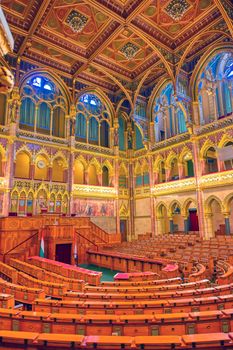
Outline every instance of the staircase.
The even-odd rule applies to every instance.
[[[76,235],[77,239],[78,255],[78,263],[87,263],[87,255],[86,253],[89,249],[98,251],[100,249],[108,246],[114,243],[121,243],[121,234],[109,234],[95,224],[88,218],[88,226],[80,226],[75,228]]]

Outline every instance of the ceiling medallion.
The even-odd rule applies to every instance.
[[[79,12],[75,10],[72,10],[69,14],[66,20],[66,22],[74,32],[79,33],[83,30],[89,18]]]
[[[134,44],[130,42],[127,43],[122,47],[120,51],[121,51],[126,58],[126,59],[130,60],[135,57],[135,56],[139,49],[139,47]]]
[[[165,9],[165,10],[169,15],[171,17],[176,21],[179,21],[183,16],[190,6],[190,4],[185,0],[172,0],[169,4]]]

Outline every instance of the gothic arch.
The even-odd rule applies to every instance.
[[[200,74],[205,68],[211,59],[218,53],[224,52],[224,50],[231,52],[233,52],[233,47],[231,44],[227,43],[223,44],[224,43],[216,45],[213,47],[209,48],[201,58],[195,68],[192,74],[190,82],[190,87],[191,89],[190,94],[193,101],[197,101],[198,93],[198,79]]]
[[[32,70],[31,70],[23,75],[20,81],[20,88],[21,90],[23,86],[28,80],[28,79],[32,78],[32,77],[37,75],[41,75],[50,79],[56,83],[61,89],[61,90],[64,94],[66,97],[68,105],[68,110],[70,107],[72,99],[68,88],[66,84],[64,82],[60,77],[60,76],[55,73],[52,69],[48,68],[37,68]]]

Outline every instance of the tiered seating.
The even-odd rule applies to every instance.
[[[36,299],[41,298],[45,298],[45,291],[41,289],[37,288],[28,287],[19,285],[20,284],[14,284],[6,281],[2,279],[0,279],[0,292],[3,293],[9,294],[14,296],[15,300],[27,304],[32,304],[32,302]]]
[[[178,336],[174,335],[166,336],[137,336],[133,337],[127,336],[88,336],[64,334],[53,334],[33,332],[27,332],[7,331],[9,332],[0,331],[0,342],[2,349],[15,350],[15,343],[24,348],[26,347],[29,350],[42,349],[44,345],[48,349],[60,349],[64,350],[84,348],[88,350],[93,349],[107,350],[124,349],[128,350],[133,348],[135,349],[156,350],[178,349],[189,350],[195,348],[203,350],[209,349],[213,350],[220,349],[229,349],[233,348],[233,342],[232,344],[233,335],[232,333],[198,334]]]
[[[227,333],[233,330],[233,323],[232,319],[233,313],[233,309],[214,310],[194,312],[168,313],[140,314],[136,315],[100,314],[88,314],[84,315],[75,313],[71,314],[25,311],[0,309],[1,328],[7,331],[11,330],[26,331],[30,329],[33,332],[37,332],[58,333],[62,334],[66,333],[84,335],[99,335],[108,336],[114,334],[121,336],[135,336],[142,335],[146,336],[171,335],[197,334],[222,332]]]
[[[226,260],[228,256],[233,254],[233,238],[230,236],[220,236],[216,238],[212,238],[209,240],[201,240],[199,236],[195,235],[173,235],[169,234],[147,239],[130,242],[125,242],[121,244],[116,244],[110,248],[108,247],[104,250],[111,252],[119,252],[125,254],[130,254],[130,256],[134,256],[157,259],[162,258],[174,261],[190,262],[194,260],[204,264],[209,261],[209,257],[214,257],[219,260],[221,259]]]
[[[29,301],[22,300],[24,304],[32,304],[32,311],[25,311],[23,307],[14,311],[14,284],[1,280],[8,288],[9,299],[8,310],[5,302],[0,310],[0,327],[7,335],[1,338],[10,346],[11,342],[21,344],[23,339],[28,341],[33,350],[40,346],[65,349],[74,347],[75,343],[81,348],[92,349],[120,349],[124,348],[153,349],[190,349],[194,348],[207,349],[233,348],[233,340],[231,336],[233,329],[233,285],[231,278],[231,260],[218,260],[217,269],[219,284],[210,284],[209,280],[201,277],[206,275],[206,268],[205,263],[186,261],[181,268],[186,268],[185,275],[189,282],[183,283],[180,277],[175,277],[168,279],[162,279],[164,267],[169,267],[169,261],[162,260],[160,273],[149,272],[119,273],[114,282],[100,282],[100,274],[91,273],[87,270],[37,257],[32,257],[26,262],[15,259],[10,260],[10,266],[0,263],[0,269],[2,276],[15,281],[23,286],[36,286],[41,288],[43,294]],[[192,249],[197,242],[193,239],[185,241],[185,247],[189,249],[189,244]],[[170,270],[179,271],[179,265],[171,262]],[[82,274],[90,282],[84,284],[79,279]],[[148,258],[139,257],[140,264]],[[23,335],[29,330],[33,333]],[[45,298],[46,295],[57,299]],[[214,264],[211,256],[210,263]],[[111,255],[118,254],[111,251]]]
[[[27,274],[34,277],[39,280],[48,282],[53,283],[63,284],[69,289],[77,291],[83,291],[84,287],[84,281],[75,279],[68,278],[64,277],[59,274],[51,272],[48,271],[28,263],[15,259],[10,259],[10,260],[9,264],[14,268]]]
[[[78,267],[52,260],[35,256],[33,257],[28,258],[28,261],[32,264],[41,268],[61,275],[68,278],[75,279],[83,280],[92,285],[99,285],[102,274],[103,273],[88,270],[83,268]]]

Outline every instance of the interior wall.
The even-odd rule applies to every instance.
[[[151,203],[150,198],[145,198],[143,199],[137,199],[135,202],[135,231],[136,237],[138,234],[142,234],[147,232],[151,232]]]
[[[116,233],[116,218],[114,217],[92,217],[91,220],[92,222],[108,233]]]

